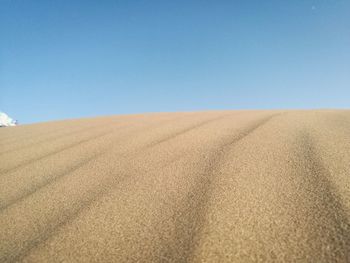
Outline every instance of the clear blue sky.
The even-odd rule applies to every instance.
[[[0,109],[23,123],[90,116],[146,112],[185,111],[216,109],[330,108],[350,108],[350,0],[318,0],[260,1],[180,0],[172,1],[132,0],[96,1],[0,0]]]

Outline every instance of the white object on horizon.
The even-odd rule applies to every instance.
[[[2,112],[0,112],[0,127],[16,126],[17,125],[17,121],[9,117],[6,113]]]

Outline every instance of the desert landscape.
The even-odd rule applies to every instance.
[[[305,110],[245,111],[241,110],[123,115],[41,123],[0,129],[0,262],[235,262],[350,262],[350,110]]]

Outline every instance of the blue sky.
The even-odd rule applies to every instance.
[[[350,108],[350,0],[235,1],[143,0],[88,1],[0,0],[0,109],[23,123],[102,115],[150,112],[231,109],[318,108]]]

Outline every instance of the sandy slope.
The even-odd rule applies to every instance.
[[[236,111],[135,115],[54,122],[0,129],[0,262],[20,261],[31,262],[222,262],[350,262],[350,111]]]

